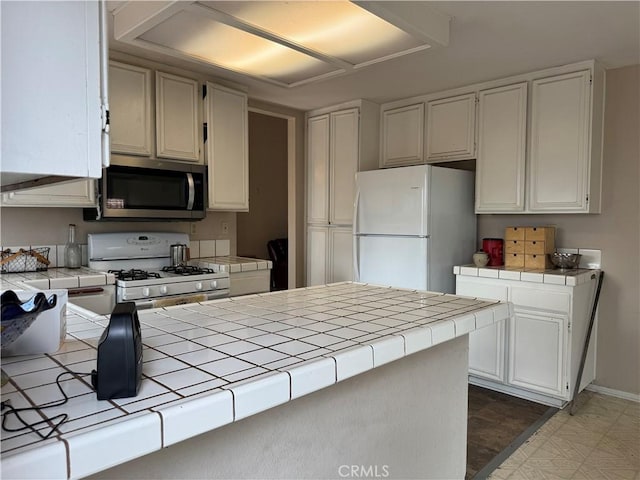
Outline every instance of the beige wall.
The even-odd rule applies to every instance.
[[[608,70],[606,80],[606,102],[603,156],[602,209],[601,215],[479,215],[478,220],[478,239],[486,237],[503,237],[505,227],[512,225],[555,225],[557,229],[556,245],[563,247],[593,248],[602,250],[602,267],[605,273],[599,308],[597,367],[595,384],[612,389],[640,395],[640,171],[640,65]]]
[[[287,151],[287,120],[250,111],[249,118],[249,197],[250,205],[249,212],[237,213],[237,251],[239,255],[246,255],[269,259],[266,243],[274,238],[287,238],[288,232]]]
[[[191,222],[87,222],[82,219],[82,208],[43,208],[21,207],[1,207],[0,212],[0,243],[4,246],[39,245],[63,244],[67,241],[68,223],[75,223],[77,227],[77,238],[80,243],[86,243],[87,233],[96,233],[126,231],[162,231],[190,233]],[[189,236],[193,240],[208,239],[230,239],[231,254],[236,254],[236,214],[224,212],[208,212],[205,219],[194,223],[197,232]],[[227,222],[229,226],[229,234],[222,234],[221,222]]]

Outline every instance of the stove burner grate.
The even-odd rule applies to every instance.
[[[112,273],[115,274],[116,279],[125,281],[128,280],[145,280],[149,278],[160,278],[160,274],[153,272],[148,272],[143,270],[137,269],[131,269],[127,270],[108,270],[108,273]]]
[[[179,275],[197,275],[204,274],[215,273],[214,269],[193,266],[183,265],[179,265],[177,266],[166,266],[162,268],[162,271],[168,273],[173,273]]]

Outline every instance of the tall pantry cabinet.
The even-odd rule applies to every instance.
[[[379,106],[363,99],[307,113],[307,200],[306,277],[308,286],[349,280],[353,279],[353,255],[352,226],[355,191],[355,174],[359,171],[376,169],[378,164],[378,150]]]

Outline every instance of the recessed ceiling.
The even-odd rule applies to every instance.
[[[408,31],[380,17],[380,6],[369,6],[376,14],[367,9],[368,3],[357,4],[346,0],[331,1],[210,1],[192,2],[186,1],[150,4],[141,9],[138,2],[129,2],[114,12],[114,35],[118,40],[172,55],[185,57],[217,67],[248,75],[285,87],[295,87],[335,76],[349,73],[367,66],[427,49],[435,43],[447,45],[449,18],[435,11],[428,25],[416,26],[406,22],[399,22]]]
[[[448,89],[589,59],[597,59],[608,69],[640,63],[640,1],[544,1],[538,2],[516,1],[450,1],[446,2],[400,1],[372,1],[365,6],[369,9],[382,8],[390,19],[415,35],[421,35],[417,28],[434,29],[429,23],[434,10],[450,18],[450,40],[446,48],[439,46],[353,70],[348,74],[329,76],[317,81],[289,88],[248,75],[241,74],[186,56],[120,41],[112,34],[109,41],[111,50],[193,71],[246,88],[250,98],[303,110],[309,110],[360,98],[380,103]],[[133,5],[141,8],[161,2],[129,2],[107,1],[108,8],[115,14]],[[135,22],[127,28],[135,31]]]

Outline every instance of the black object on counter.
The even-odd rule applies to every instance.
[[[139,390],[142,372],[142,353],[141,330],[135,303],[130,302],[116,304],[109,322],[98,343],[97,362],[97,370],[92,371],[92,384],[96,391],[98,400],[105,400],[117,398],[135,397]]]

